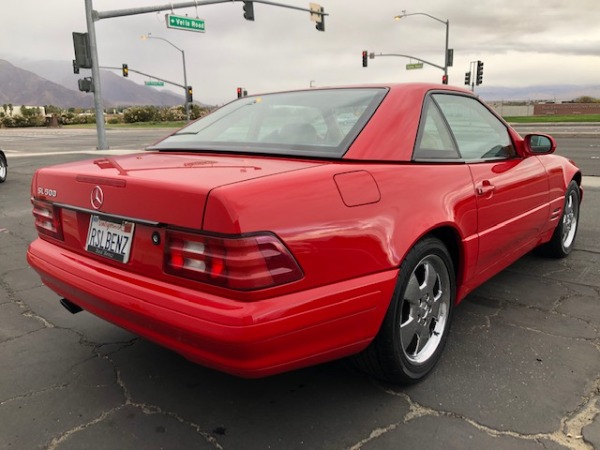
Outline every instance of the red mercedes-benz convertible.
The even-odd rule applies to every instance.
[[[428,374],[439,359],[449,332],[453,309],[469,292],[528,252],[536,248],[552,257],[565,257],[573,250],[582,195],[580,170],[570,161],[554,154],[555,140],[545,135],[520,136],[469,91],[442,85],[410,84],[317,89],[251,96],[233,102],[180,130],[139,154],[105,157],[39,169],[32,180],[33,213],[39,237],[29,246],[28,261],[72,313],[83,309],[171,349],[200,364],[240,376],[258,377],[348,356],[371,374],[392,382],[416,382]]]

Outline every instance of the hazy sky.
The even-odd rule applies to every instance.
[[[471,60],[484,61],[484,86],[517,86],[563,84],[600,84],[600,0],[367,0],[318,0],[328,14],[325,32],[317,32],[307,13],[255,3],[255,22],[244,21],[241,1],[176,10],[175,14],[203,18],[206,22],[206,34],[168,29],[165,24],[166,11],[97,21],[96,28],[101,66],[120,66],[125,62],[132,68],[183,84],[182,54],[166,43],[158,40],[141,40],[140,36],[147,33],[167,39],[186,52],[188,83],[194,87],[194,99],[208,103],[223,103],[234,98],[237,86],[244,86],[250,93],[308,87],[312,83],[317,86],[376,82],[441,81],[442,71],[426,65],[423,70],[405,70],[406,64],[416,61],[398,57],[381,57],[370,60],[368,69],[361,66],[361,51],[408,54],[443,66],[446,25],[422,15],[393,20],[397,14],[423,12],[449,22],[450,48],[454,48],[454,66],[449,69],[450,84],[462,85]],[[72,31],[86,32],[84,0],[0,0],[0,57],[16,64],[23,58],[71,61],[74,57]],[[93,0],[94,9],[100,12],[169,4],[163,0]],[[285,4],[308,8],[308,0],[280,0]],[[143,84],[145,78],[131,73],[131,79]],[[82,69],[82,76],[90,72]]]

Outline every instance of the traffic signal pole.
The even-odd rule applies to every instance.
[[[85,0],[86,19],[92,64],[92,75],[94,90],[94,103],[97,134],[97,150],[104,150],[109,148],[106,137],[106,132],[104,118],[104,110],[102,102],[102,97],[99,60],[98,56],[97,45],[93,12],[92,0]]]
[[[189,96],[188,91],[187,75],[186,68],[185,51],[177,46],[167,39],[157,36],[153,36],[149,33],[141,37],[145,40],[150,39],[155,39],[163,41],[167,43],[174,48],[180,52],[182,56],[183,65],[184,93],[185,105],[186,119],[188,123],[190,120],[190,102],[188,99]]]
[[[169,3],[161,5],[101,12],[93,10],[92,0],[85,0],[86,19],[92,63],[92,77],[94,85],[94,99],[98,145],[97,150],[104,150],[109,148],[106,138],[106,131],[104,121],[104,111],[102,103],[100,73],[97,43],[95,29],[95,22],[104,19],[164,11],[171,11],[178,9],[225,3],[240,2],[244,0],[198,0],[179,3]],[[317,15],[324,21],[324,17],[328,15],[321,7],[319,11],[279,3],[265,0],[251,0],[256,3],[308,12],[313,16]],[[324,31],[324,22],[321,21],[321,26],[317,25],[318,31]],[[187,79],[184,81],[187,86]]]
[[[444,65],[443,67],[424,61],[422,61],[428,64],[441,69],[444,71],[443,79],[443,84],[448,84],[448,67],[453,67],[453,49],[449,49],[449,20],[443,20],[424,12],[411,13],[407,13],[403,10],[403,14],[395,16],[393,20],[400,20],[405,17],[416,16],[418,15],[427,17],[445,25],[445,44]]]
[[[185,107],[186,119],[189,123],[191,119],[190,114],[190,106],[191,100],[190,89],[192,89],[188,86],[186,68],[185,52],[182,49],[181,51],[183,63],[183,72],[185,91],[186,89],[185,98]]]
[[[476,61],[471,61],[469,71],[465,73],[465,84],[468,85],[470,81],[471,92],[474,92],[475,86],[478,86],[483,83],[483,73],[484,63],[480,59]]]
[[[376,57],[389,57],[387,56],[402,57],[417,60],[423,63],[439,69],[443,70],[445,75],[447,75],[447,67],[436,64],[414,56],[403,54],[385,54],[381,53],[377,54],[372,53],[371,52],[370,57],[372,59]],[[363,67],[367,67],[364,65],[363,63]]]
[[[145,73],[141,71],[130,68],[127,68],[129,72],[148,77],[180,88],[186,89],[186,86],[178,83],[167,80],[151,74]],[[107,66],[102,66],[99,68],[107,70],[121,70],[121,67]]]

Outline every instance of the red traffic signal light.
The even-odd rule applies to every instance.
[[[243,94],[243,88],[239,87],[237,89],[237,98],[241,98]]]
[[[367,67],[368,65],[368,51],[363,51],[362,54],[362,65],[363,67]]]
[[[448,83],[448,74],[447,76],[446,74],[442,76],[442,84],[447,85]]]

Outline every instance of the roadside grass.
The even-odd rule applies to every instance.
[[[575,123],[596,123],[600,122],[600,114],[591,114],[587,115],[559,115],[537,116],[502,116],[509,123],[523,124],[532,123],[564,123],[568,122]],[[182,128],[187,123],[184,121],[167,121],[165,122],[146,122],[130,123],[106,124],[106,129],[129,129],[152,128]],[[91,129],[96,127],[95,123],[89,124],[65,125],[64,128],[87,128]]]
[[[563,122],[584,123],[589,123],[600,122],[600,114],[593,114],[585,115],[559,115],[537,116],[526,116],[522,117],[504,116],[503,117],[507,122],[514,123],[559,123]]]

